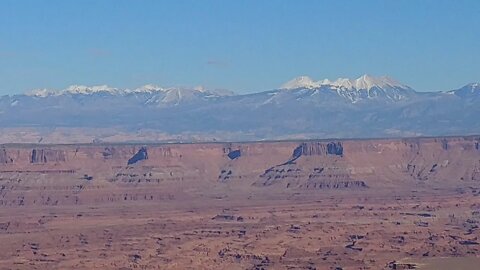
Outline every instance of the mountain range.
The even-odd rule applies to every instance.
[[[35,90],[25,94],[7,95],[0,98],[0,124],[2,128],[103,128],[110,128],[134,133],[140,130],[152,130],[172,135],[193,134],[219,140],[259,140],[305,138],[349,138],[423,136],[480,134],[480,83],[470,83],[459,89],[442,92],[420,92],[389,77],[374,77],[365,75],[356,79],[316,80],[303,76],[288,81],[277,89],[249,94],[235,94],[226,90],[210,90],[202,88],[165,88],[149,84],[136,89],[120,89],[107,86],[83,86],[75,85],[59,91],[45,89]]]

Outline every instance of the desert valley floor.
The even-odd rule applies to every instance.
[[[239,143],[167,144],[1,145],[0,153],[0,269],[321,269],[445,269],[429,267],[430,260],[447,257],[462,260],[455,269],[478,269],[480,252],[480,136],[361,140],[329,140]]]

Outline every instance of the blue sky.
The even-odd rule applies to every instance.
[[[190,86],[203,85],[210,88],[223,88],[242,93],[271,89],[296,76],[307,75],[316,79],[344,77],[357,77],[365,73],[373,75],[388,75],[421,91],[455,89],[469,82],[480,81],[480,0],[443,1],[439,0],[406,1],[333,1],[308,0],[232,1],[182,0],[160,1],[87,0],[35,1],[1,0],[0,5],[0,95],[23,92],[36,88],[49,88],[60,89],[72,84],[96,85],[101,84],[130,88],[150,83],[166,86]]]

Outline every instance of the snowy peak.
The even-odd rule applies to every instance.
[[[480,90],[480,83],[472,83],[468,84],[461,88],[456,91],[458,91],[463,89],[464,91],[468,91],[472,93],[479,92]]]
[[[28,96],[43,97],[67,95],[67,94],[74,95],[90,95],[99,93],[106,94],[117,95],[140,94],[148,94],[152,95],[157,94],[161,94],[180,97],[199,94],[209,96],[224,96],[233,95],[233,92],[226,90],[209,90],[201,86],[199,86],[192,88],[182,88],[174,87],[166,88],[151,84],[149,84],[133,89],[120,89],[111,87],[107,85],[92,86],[78,85],[72,85],[62,90],[38,89],[33,90],[27,93]]]
[[[405,85],[400,83],[393,79],[387,76],[375,77],[367,75],[364,75],[356,79],[340,78],[334,81],[331,81],[327,79],[316,81],[307,76],[301,76],[293,79],[289,81],[281,86],[282,89],[290,89],[307,88],[309,89],[318,88],[322,86],[328,86],[338,88],[343,88],[349,90],[369,90],[373,88],[385,89],[386,88],[394,88],[411,89]]]
[[[388,88],[407,88],[409,87],[402,84],[387,76],[377,77],[373,77],[368,75],[364,75],[354,80],[349,79],[345,79],[341,78],[331,84],[338,87],[343,87],[350,90],[354,89],[359,90],[369,90],[376,87],[381,89]]]
[[[137,93],[147,93],[162,92],[166,91],[166,89],[162,87],[155,85],[151,84],[147,84],[147,85],[142,86],[135,89],[130,92]],[[126,91],[128,92],[129,90],[127,89]]]
[[[318,82],[313,81],[310,77],[306,76],[299,76],[285,83],[281,86],[281,89],[289,89],[306,88],[310,89],[314,88],[318,88],[322,85]]]
[[[318,92],[318,90],[326,91],[330,91],[352,103],[356,103],[365,100],[373,100],[390,102],[394,102],[403,100],[407,100],[415,94],[415,91],[406,85],[402,84],[391,78],[386,76],[376,77],[364,75],[356,79],[339,78],[333,81],[326,79],[318,81],[315,81],[309,77],[305,76],[298,77],[284,84],[281,88],[285,90],[305,89],[316,90],[312,92]]]
[[[480,97],[480,83],[470,83],[459,89],[458,89],[446,92],[457,96],[466,98],[471,97]]]
[[[82,95],[103,94],[109,94],[114,95],[119,94],[123,94],[124,90],[123,90],[105,85],[92,86],[78,85],[72,85],[60,91],[54,91],[56,95],[62,95],[66,94],[75,95]]]
[[[28,96],[42,97],[46,97],[52,95],[56,94],[55,93],[54,91],[47,89],[35,89],[30,91],[24,94]]]
[[[85,95],[97,93],[105,93],[116,94],[121,92],[119,89],[110,87],[106,85],[93,86],[77,85],[72,85],[62,90],[40,89],[30,91],[27,95],[39,97],[56,96],[67,94],[83,94]]]

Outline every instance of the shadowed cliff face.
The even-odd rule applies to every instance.
[[[480,154],[478,137],[450,137],[446,138],[422,138],[406,139],[279,142],[244,143],[178,144],[138,146],[132,145],[115,145],[99,146],[95,145],[27,146],[14,146],[4,145],[0,150],[0,182],[5,192],[16,187],[20,181],[21,185],[34,186],[64,186],[67,191],[79,186],[92,185],[134,185],[138,188],[143,186],[149,190],[145,196],[153,196],[155,188],[182,182],[192,187],[231,184],[255,189],[271,187],[277,189],[295,189],[302,190],[399,188],[423,185],[452,187],[480,181]],[[5,195],[3,199],[8,201],[9,195]],[[33,202],[25,199],[22,203]],[[83,188],[78,192],[86,193]]]
[[[342,156],[343,154],[343,147],[341,142],[331,142],[327,143],[313,142],[309,142],[307,143],[303,143],[294,150],[293,156],[294,158],[301,155],[311,156],[316,155],[320,156],[323,155],[335,155]]]
[[[145,147],[141,147],[136,154],[129,159],[127,163],[127,165],[135,164],[136,163],[142,160],[144,160],[148,159],[148,155],[147,148]]]
[[[5,164],[13,162],[13,159],[9,157],[7,152],[6,149],[0,149],[0,162],[1,164]]]
[[[44,163],[51,162],[49,163],[61,162],[65,162],[66,160],[65,153],[63,150],[55,149],[34,149],[32,150],[31,159],[31,163]]]
[[[272,167],[268,169],[260,176],[260,180],[256,182],[256,185],[268,186],[277,183],[283,183],[288,188],[300,187],[310,189],[322,189],[367,188],[365,181],[353,179],[346,169],[347,165],[342,158],[343,156],[343,147],[341,142],[303,142],[293,150],[291,158],[287,161],[281,164]],[[321,163],[314,162],[319,160]]]

